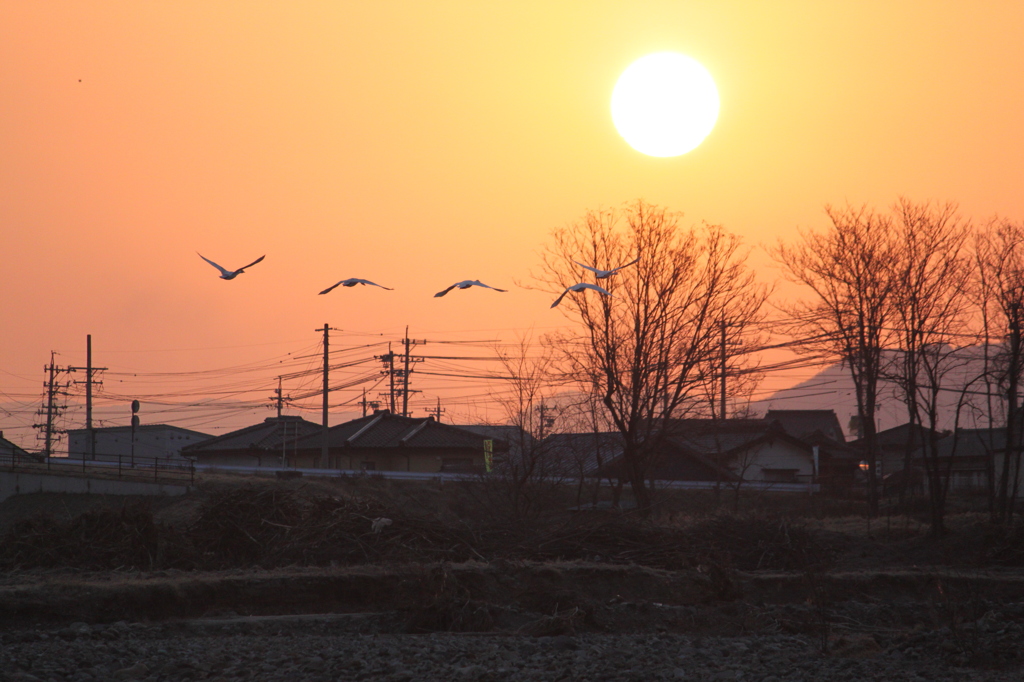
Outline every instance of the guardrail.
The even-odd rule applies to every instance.
[[[420,480],[424,481],[439,480],[465,480],[470,481],[488,477],[497,477],[501,474],[456,473],[452,472],[418,472],[375,470],[351,470],[267,467],[232,465],[195,464],[196,471],[214,473],[218,472],[273,476],[283,472],[294,472],[299,475],[332,478],[368,476],[397,480]],[[816,483],[792,483],[761,481],[744,481],[739,484],[741,489],[764,492],[810,493],[820,493],[820,485]],[[733,490],[737,484],[732,482],[656,480],[652,482],[655,488],[706,490],[722,489]],[[579,478],[566,476],[549,480],[577,483]],[[594,482],[598,479],[585,477],[588,482]]]
[[[166,458],[131,457],[111,455],[97,455],[97,460],[51,457],[43,461],[9,454],[0,454],[0,469],[29,472],[46,472],[71,475],[104,475],[129,480],[143,480],[195,484],[195,473],[230,473],[260,475],[271,477],[283,474],[330,478],[370,476],[396,480],[443,481],[471,481],[501,474],[489,474],[442,472],[424,472],[267,467],[232,465],[198,464],[190,460]],[[818,483],[791,483],[758,481],[742,481],[739,488],[750,491],[816,494],[821,491]],[[730,482],[657,480],[652,482],[655,488],[668,489],[713,490],[717,488],[728,490],[734,489],[737,484]],[[577,483],[579,479],[575,477],[561,477],[553,480]],[[587,481],[597,482],[588,476]]]
[[[62,475],[79,475],[109,477],[124,480],[149,481],[161,483],[185,483],[195,485],[195,463],[190,460],[169,458],[137,457],[113,455],[98,455],[96,460],[64,457],[52,457],[39,459],[6,453],[0,455],[0,470],[28,473],[46,473]]]

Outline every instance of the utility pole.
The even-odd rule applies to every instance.
[[[403,340],[405,348],[404,361],[403,384],[403,405],[402,416],[407,417],[408,413],[409,382],[410,362],[409,352],[410,350],[410,340],[408,336],[408,326],[407,324],[405,336]]]
[[[57,383],[57,377],[60,372],[66,372],[68,368],[60,368],[55,365],[55,352],[51,350],[51,360],[49,366],[44,366],[44,370],[48,372],[48,379],[44,384],[46,391],[46,405],[37,412],[38,416],[45,416],[45,422],[40,424],[33,424],[34,427],[42,429],[44,436],[44,451],[49,465],[49,458],[53,455],[54,437],[57,432],[53,422],[64,406],[57,406],[56,401],[58,395],[67,395],[67,391],[61,391]],[[65,384],[63,388],[67,388],[69,384]]]
[[[91,334],[87,334],[87,360],[86,367],[68,367],[68,370],[73,372],[84,369],[86,373],[86,380],[83,382],[73,382],[77,384],[84,383],[86,387],[86,425],[88,444],[89,459],[96,460],[95,441],[95,433],[93,428],[92,413],[92,388],[94,384],[102,384],[102,381],[96,381],[93,377],[93,373],[97,371],[104,371],[109,369],[105,367],[97,368],[92,366],[92,353]]]
[[[54,363],[54,352],[51,350],[51,362],[49,366],[49,380],[47,384],[47,407],[45,431],[45,454],[48,462],[52,454],[53,421],[55,409],[54,403],[55,389],[55,377],[56,371]]]
[[[418,340],[414,340],[409,338],[407,325],[405,337],[403,341],[405,351],[404,356],[403,385],[403,403],[402,416],[409,417],[408,403],[410,390],[409,388],[410,372],[410,362],[421,362],[423,358],[410,358],[410,352],[411,346],[426,343],[426,339]]]
[[[440,423],[441,421],[441,416],[445,411],[441,406],[440,398],[438,396],[436,408],[429,408],[424,410],[429,414],[435,417],[435,420]]]
[[[538,406],[539,420],[539,427],[538,434],[539,440],[543,440],[545,429],[553,427],[555,422],[555,417],[551,417],[547,416],[548,412],[554,412],[556,408],[547,408],[542,400]]]
[[[46,417],[46,421],[40,424],[33,424],[32,426],[43,431],[44,451],[47,458],[47,466],[49,466],[49,459],[53,454],[54,436],[58,433],[63,433],[54,426],[53,422],[67,406],[60,406],[57,402],[57,395],[67,396],[70,382],[62,385],[57,385],[57,378],[61,372],[68,372],[68,368],[57,367],[54,357],[56,353],[50,350],[50,364],[42,368],[48,375],[48,380],[43,382],[43,386],[46,390],[46,404],[36,412],[37,417]]]
[[[96,457],[95,448],[95,441],[92,420],[92,394],[93,378],[91,334],[87,334],[86,396],[86,425],[89,442],[90,459],[94,461]]]
[[[390,386],[389,390],[390,402],[390,410],[391,414],[395,414],[396,410],[395,389],[395,384],[394,379],[395,375],[394,364],[394,354],[389,343],[389,350],[386,359],[389,365],[388,370]]]
[[[387,346],[387,352],[382,355],[374,355],[384,364],[384,368],[380,374],[386,374],[388,378],[388,389],[387,396],[389,409],[392,415],[395,414],[394,381],[394,353],[391,349],[390,342]],[[366,417],[367,407],[365,403],[362,409],[362,416]],[[367,399],[365,395],[361,400],[366,402]],[[374,400],[369,404],[377,404]],[[384,393],[377,393],[383,397]]]
[[[371,408],[376,411],[379,408],[380,402],[375,400],[368,400],[366,390],[364,387],[363,392],[363,398],[360,404],[362,407],[362,415],[363,417],[367,416],[368,408]]]
[[[322,434],[321,455],[318,462],[316,468],[320,468],[328,461],[328,433],[329,427],[328,423],[329,391],[329,327],[326,322],[321,330],[317,330],[323,332],[323,391],[322,414]]]
[[[720,398],[721,402],[720,408],[721,418],[726,420],[726,392],[727,370],[726,326],[726,322],[724,318],[721,321],[721,394]]]
[[[283,404],[282,377],[278,376],[278,386],[275,390],[275,396],[272,397],[276,404],[277,417],[279,420],[282,416]]]

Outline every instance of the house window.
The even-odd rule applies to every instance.
[[[441,465],[441,472],[469,472],[473,470],[473,462],[472,458],[443,458]]]
[[[376,463],[372,461],[363,461],[360,465],[361,470],[367,471],[371,471],[376,470]]]
[[[784,483],[793,483],[797,482],[798,469],[774,469],[766,468],[762,470],[764,480],[769,482]]]

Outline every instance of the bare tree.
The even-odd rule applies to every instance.
[[[747,268],[739,240],[718,226],[684,229],[679,226],[680,215],[638,200],[625,206],[622,211],[604,210],[588,212],[581,220],[554,232],[552,242],[544,253],[540,285],[555,294],[580,281],[584,271],[574,261],[608,270],[639,258],[638,262],[599,282],[611,292],[611,297],[585,291],[564,298],[562,310],[578,324],[558,339],[568,376],[588,391],[599,397],[623,443],[623,466],[641,514],[651,512],[652,496],[645,479],[669,419],[687,414],[702,402],[700,384],[712,373],[720,354],[721,320],[730,321],[728,335],[739,338],[762,305],[765,295]]]
[[[1005,523],[1013,517],[1016,496],[1020,489],[1021,450],[1024,439],[1024,427],[1019,399],[1021,382],[1024,377],[1024,345],[1021,338],[1024,325],[1024,225],[998,220],[993,222],[976,238],[976,281],[986,324],[985,336],[1005,339],[1001,349],[991,358],[990,375],[1001,393],[1000,405],[1004,412],[1002,421],[1004,433],[1003,458],[998,470],[993,469],[989,487],[993,495],[992,513],[994,522]],[[996,420],[990,416],[990,424]]]
[[[504,425],[512,428],[506,429],[509,451],[491,479],[499,482],[512,515],[521,518],[538,512],[567,474],[565,464],[554,459],[545,442],[545,435],[555,427],[557,413],[545,399],[549,395],[553,356],[550,348],[533,342],[532,333],[519,336],[512,346],[495,348],[503,370],[504,390],[492,395],[504,412]]]
[[[832,224],[822,231],[801,232],[799,242],[791,247],[780,242],[772,251],[772,256],[780,263],[787,278],[812,290],[811,300],[782,305],[792,323],[794,332],[806,338],[822,338],[821,344],[804,346],[808,350],[827,353],[842,360],[849,369],[855,389],[858,417],[866,447],[869,507],[873,516],[878,510],[877,464],[879,453],[875,420],[884,351],[891,337],[888,327],[892,317],[892,301],[896,280],[892,267],[896,257],[891,218],[863,208],[836,209],[828,205],[825,210]]]
[[[912,466],[912,453],[921,448],[928,484],[932,534],[938,536],[944,533],[945,504],[954,452],[949,453],[944,465],[939,455],[940,420],[940,391],[961,389],[956,422],[967,394],[965,386],[950,386],[951,377],[962,376],[969,357],[957,350],[957,343],[966,329],[970,264],[964,253],[970,225],[958,216],[955,205],[916,204],[902,197],[894,207],[895,223],[893,232],[896,248],[894,264],[895,286],[892,299],[894,339],[899,348],[884,376],[895,384],[907,409],[910,424],[903,471],[909,476]],[[915,425],[925,426],[923,442],[917,444]]]

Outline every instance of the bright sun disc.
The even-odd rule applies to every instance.
[[[709,72],[696,60],[678,53],[662,52],[642,57],[629,66],[620,77],[612,93],[611,106],[613,122],[619,133],[634,149],[650,156],[667,157],[681,155],[697,147],[713,129],[719,110],[719,98],[716,86]]]

